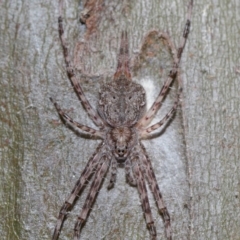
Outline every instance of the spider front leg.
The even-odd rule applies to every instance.
[[[57,240],[59,236],[62,226],[68,212],[72,207],[75,201],[84,187],[85,183],[89,180],[94,170],[98,164],[101,157],[103,151],[102,146],[102,142],[98,147],[93,155],[88,162],[80,177],[76,183],[76,184],[71,192],[71,193],[61,208],[59,215],[57,219],[57,223],[54,232],[52,239],[53,240]]]
[[[98,165],[93,181],[91,185],[90,190],[88,194],[84,204],[81,212],[78,218],[74,228],[74,240],[78,240],[80,236],[80,233],[82,225],[85,221],[86,220],[90,210],[92,207],[93,203],[100,188],[101,184],[108,169],[109,164],[109,160],[107,156],[103,156],[100,163]]]
[[[87,112],[92,121],[99,127],[102,128],[104,127],[104,123],[99,115],[93,108],[90,104],[83,91],[81,86],[77,80],[75,75],[75,71],[73,66],[70,60],[69,54],[65,39],[63,35],[64,33],[63,26],[62,21],[63,23],[62,16],[62,1],[60,1],[59,8],[60,15],[58,19],[58,26],[59,36],[61,43],[63,51],[64,59],[65,61],[67,74],[70,81],[83,107]]]
[[[146,176],[150,189],[153,194],[154,197],[159,211],[163,219],[165,228],[166,236],[168,240],[172,240],[172,236],[171,225],[170,216],[168,211],[165,205],[163,200],[162,195],[159,188],[156,177],[152,167],[151,162],[148,157],[145,150],[144,146],[141,144],[142,151],[143,153],[141,157],[141,159],[143,163],[142,167],[144,172],[145,177]]]
[[[138,156],[135,156],[131,158],[131,159],[133,167],[133,172],[135,180],[136,178],[137,187],[140,197],[142,207],[145,218],[146,223],[150,233],[151,237],[152,240],[156,240],[157,233],[156,232],[156,228],[153,219],[151,210],[147,193],[147,189],[145,183],[144,178],[141,167],[141,162],[138,161],[140,160]]]

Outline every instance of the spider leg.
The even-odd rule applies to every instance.
[[[117,168],[117,162],[115,158],[113,158],[111,162],[111,175],[108,187],[107,186],[108,190],[109,190],[114,187],[115,181],[116,183]]]
[[[178,47],[178,52],[177,56],[178,60],[178,64],[180,62],[182,53],[184,49],[188,36],[188,35],[190,31],[191,20],[193,4],[193,0],[190,0],[188,8],[187,19],[183,33],[181,44],[179,48]]]
[[[105,174],[106,174],[109,164],[108,165],[109,158],[108,160],[107,156],[103,156],[101,160],[102,160],[99,164],[96,171],[93,181],[91,185],[90,190],[87,196],[81,212],[78,218],[74,228],[74,240],[78,240],[80,236],[80,233],[82,225],[85,221],[93,204],[94,201],[99,190]]]
[[[153,131],[159,128],[173,116],[176,111],[179,104],[180,94],[181,96],[182,89],[180,89],[178,93],[177,98],[173,106],[167,114],[158,122],[145,129],[141,129],[140,132],[140,138],[145,138]]]
[[[59,8],[60,15],[58,19],[58,26],[59,36],[61,43],[63,51],[64,59],[65,61],[67,74],[70,81],[83,107],[87,112],[92,121],[99,127],[102,128],[104,125],[102,120],[98,113],[96,112],[90,104],[83,91],[81,86],[77,80],[75,75],[75,71],[73,66],[70,60],[69,54],[65,39],[63,35],[64,33],[63,26],[62,21],[63,23],[62,16],[62,1],[60,1]]]
[[[117,69],[114,75],[114,79],[115,81],[118,80],[121,75],[125,76],[126,79],[131,80],[131,76],[129,64],[129,54],[128,39],[127,32],[125,31],[123,31],[121,37],[120,52],[119,50],[118,60]]]
[[[173,55],[174,62],[173,67],[170,71],[167,79],[161,89],[155,101],[147,112],[139,121],[136,128],[141,129],[145,127],[150,123],[161,106],[162,102],[166,95],[170,87],[178,72],[177,71],[178,64],[177,61],[177,51],[174,45],[171,40],[171,39],[167,33],[159,33],[159,38],[161,38],[167,41],[170,49]]]
[[[180,46],[177,51],[173,43],[168,34],[164,33],[159,33],[159,38],[162,38],[166,40],[168,44],[173,55],[174,63],[172,68],[169,73],[168,77],[159,93],[157,98],[145,115],[140,119],[137,125],[137,129],[141,129],[145,127],[150,123],[161,106],[161,104],[169,89],[169,88],[176,77],[177,76],[179,81],[179,85],[181,85],[180,77],[179,76],[180,74],[178,69],[182,54],[187,40],[190,29],[191,19],[192,12],[193,0],[191,0],[189,4],[188,10],[187,19],[184,29],[182,38]],[[180,86],[179,87],[180,92],[182,88],[181,86]]]
[[[131,186],[136,186],[136,181],[133,176],[132,173],[132,167],[131,162],[128,158],[125,163],[125,166],[126,178],[128,182]]]
[[[53,240],[57,240],[59,236],[63,223],[67,215],[67,213],[72,207],[80,192],[83,188],[84,187],[86,182],[88,181],[91,176],[94,170],[98,164],[102,153],[101,149],[102,147],[102,142],[98,147],[93,155],[88,162],[80,177],[76,183],[73,189],[63,205],[60,210],[56,225],[52,239]]]
[[[72,125],[91,135],[92,136],[103,137],[102,134],[102,132],[92,128],[85,125],[83,125],[75,121],[63,111],[55,101],[51,98],[50,99],[51,101],[54,105],[59,115],[64,121],[70,125]]]
[[[145,183],[144,178],[141,167],[141,163],[138,161],[140,160],[138,156],[134,156],[131,160],[133,165],[133,173],[136,180],[138,192],[139,192],[140,198],[141,203],[145,218],[146,223],[150,233],[151,237],[152,240],[156,240],[156,238],[157,234],[155,225],[153,219],[150,206],[148,197],[147,193],[147,189]]]
[[[159,211],[163,219],[165,228],[166,236],[168,240],[172,240],[172,236],[171,225],[170,216],[168,211],[164,203],[156,178],[155,174],[152,167],[151,162],[148,157],[144,147],[141,143],[141,146],[143,151],[142,160],[144,164],[143,165],[145,175],[149,184],[150,189],[153,194],[154,197]]]

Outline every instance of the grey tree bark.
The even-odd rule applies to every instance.
[[[11,1],[3,0],[0,4],[0,73],[1,78],[0,87],[1,103],[0,107],[1,131],[0,146],[1,150],[0,173],[0,227],[1,239],[50,239],[56,223],[56,218],[61,206],[73,187],[88,159],[94,151],[97,145],[95,140],[81,138],[61,123],[48,97],[54,97],[62,107],[77,121],[93,126],[80,104],[67,78],[57,31],[58,1],[21,0]],[[211,0],[194,3],[191,31],[181,62],[181,67],[184,84],[182,107],[176,116],[158,138],[144,141],[156,173],[161,190],[172,219],[174,239],[194,239],[211,240],[240,239],[240,168],[239,155],[240,143],[239,104],[240,77],[239,44],[240,20],[239,14],[240,4],[238,0],[227,1]],[[98,89],[103,79],[107,79],[115,72],[120,35],[123,29],[129,32],[130,51],[132,59],[137,55],[144,37],[152,29],[167,31],[178,46],[186,18],[188,0],[116,1],[80,2],[67,0],[64,5],[64,18],[65,34],[75,65],[83,74],[81,83],[92,104],[96,106]],[[119,168],[116,187],[108,192],[106,188],[109,177],[104,182],[87,222],[82,231],[81,239],[149,239],[136,189],[129,186],[125,181],[124,170]],[[159,77],[160,68],[169,70],[163,59],[148,65],[143,61],[140,70],[133,70],[133,77],[146,87],[150,103],[159,91],[164,79]],[[72,239],[73,226],[86,196],[87,188],[65,222],[60,239]],[[165,239],[163,223],[151,198],[159,239]],[[80,14],[91,14],[85,25],[78,23]],[[159,117],[169,109],[172,101],[171,97],[164,104]],[[86,73],[92,76],[87,78]]]

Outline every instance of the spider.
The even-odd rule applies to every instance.
[[[171,85],[176,78],[180,81],[180,74],[178,68],[190,29],[190,22],[193,4],[193,0],[191,0],[188,9],[188,14],[180,46],[176,49],[168,34],[159,32],[159,37],[167,42],[172,53],[174,62],[166,80],[151,108],[147,111],[145,110],[146,104],[145,90],[141,85],[132,81],[129,64],[128,36],[126,31],[122,31],[117,68],[111,82],[103,85],[100,90],[97,111],[92,107],[85,95],[80,84],[76,78],[74,68],[70,60],[68,51],[63,34],[64,34],[60,6],[60,15],[58,19],[58,29],[68,77],[83,107],[87,112],[90,118],[98,128],[98,130],[79,123],[75,121],[63,111],[57,103],[50,97],[61,119],[67,124],[75,127],[92,137],[103,139],[88,162],[76,184],[60,210],[52,239],[57,240],[67,214],[72,208],[77,198],[87,182],[93,177],[90,189],[80,214],[77,219],[74,229],[74,240],[79,239],[82,226],[87,219],[90,210],[93,204],[102,182],[107,171],[110,165],[110,180],[108,188],[115,187],[117,167],[120,163],[124,165],[127,180],[129,184],[137,187],[146,223],[148,229],[152,240],[156,240],[157,234],[151,210],[147,193],[146,182],[147,182],[156,202],[156,204],[164,223],[166,238],[172,240],[172,234],[170,216],[162,197],[151,162],[141,141],[141,139],[150,137],[153,131],[157,130],[173,116],[178,106],[182,88],[183,87],[179,86],[178,94],[173,106],[165,116],[158,122],[149,126],[152,120],[158,111]]]

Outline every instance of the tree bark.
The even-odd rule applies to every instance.
[[[98,144],[96,140],[79,137],[61,122],[48,97],[54,97],[61,107],[77,121],[94,127],[77,98],[67,78],[57,29],[58,1],[8,1],[1,1],[0,16],[0,72],[1,76],[0,89],[1,102],[0,109],[1,134],[0,143],[1,153],[0,172],[1,179],[0,202],[0,231],[2,239],[50,239],[56,223],[56,218],[61,206],[73,187],[85,165]],[[175,117],[158,137],[150,140],[143,141],[153,165],[166,204],[169,210],[172,221],[173,239],[210,240],[240,239],[240,164],[239,159],[240,139],[239,108],[240,103],[239,92],[240,68],[239,51],[239,14],[240,4],[238,0],[226,1],[208,1],[194,2],[191,30],[181,63],[183,86],[182,106]],[[188,1],[158,1],[93,1],[81,2],[68,0],[64,2],[63,22],[68,46],[83,88],[92,105],[96,106],[99,86],[104,81],[110,81],[116,68],[120,37],[123,30],[128,30],[133,79],[145,86],[149,102],[154,100],[164,81],[161,72],[167,72],[170,68],[168,55],[160,54],[151,61],[140,59],[140,67],[136,67],[134,59],[137,55],[147,33],[151,30],[168,31],[176,46],[179,46],[186,18]],[[109,175],[107,175],[96,201],[81,234],[81,239],[132,239],[150,239],[145,223],[137,190],[126,183],[124,169],[118,169],[117,184],[111,191],[107,190]],[[87,187],[66,220],[61,234],[60,239],[72,239],[74,224],[82,206],[89,188]],[[149,191],[159,239],[165,239],[163,223]],[[171,106],[176,92],[171,91],[156,118],[161,118]],[[164,45],[160,43],[156,51],[161,52]]]

